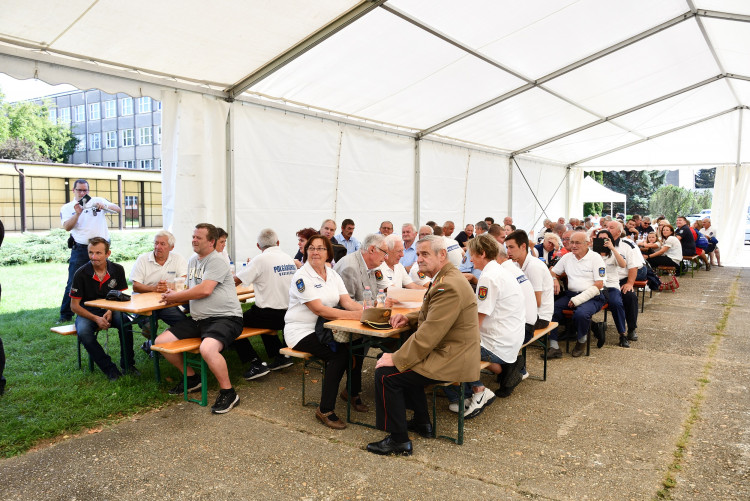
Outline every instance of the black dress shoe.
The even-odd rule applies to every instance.
[[[629,331],[627,335],[627,339],[631,341],[636,341],[639,339],[635,330],[631,330],[633,331]]]
[[[402,443],[397,443],[393,441],[390,435],[389,435],[379,442],[374,442],[367,445],[367,451],[380,455],[389,455],[394,454],[407,456],[412,454],[413,450],[411,441],[407,441]]]
[[[418,423],[413,419],[407,422],[407,428],[409,431],[413,431],[417,433],[424,438],[433,438],[433,428],[431,423]]]
[[[620,335],[619,344],[620,347],[629,348],[630,346],[629,342],[628,341],[628,337],[624,335]]]

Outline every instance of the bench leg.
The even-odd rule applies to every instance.
[[[309,359],[304,360],[302,370],[302,406],[316,407],[320,404],[317,402],[306,402],[306,377],[305,373],[308,369],[321,371],[321,377],[325,378],[325,361],[313,357]]]
[[[197,403],[202,406],[206,407],[208,402],[207,391],[207,366],[200,353],[194,354],[187,352],[183,352],[183,380],[184,400]],[[188,392],[187,374],[189,366],[195,370],[200,372],[201,380],[201,400],[190,398]]]

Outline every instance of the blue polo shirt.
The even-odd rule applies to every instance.
[[[347,255],[357,251],[361,245],[359,241],[353,236],[348,240],[345,239],[341,233],[334,237],[340,245],[344,246],[347,250]]]
[[[417,239],[415,239],[412,245],[408,248],[404,248],[404,255],[399,261],[404,267],[408,267],[412,265],[416,262],[417,257],[416,252],[416,247]]]

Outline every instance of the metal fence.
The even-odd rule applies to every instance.
[[[36,174],[28,175],[22,168],[13,174],[0,172],[0,216],[7,231],[37,231],[61,228],[60,213],[61,207],[72,199],[72,185],[78,177],[55,177]],[[122,214],[110,214],[106,216],[110,228],[149,228],[162,226],[162,204],[161,181],[133,180],[127,179],[127,173],[119,174],[113,179],[96,178],[96,169],[83,176],[89,183],[91,196],[103,197],[121,206]],[[112,173],[108,172],[110,178]]]

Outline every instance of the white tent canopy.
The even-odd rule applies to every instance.
[[[581,190],[581,203],[594,202],[627,203],[627,198],[625,194],[616,192],[602,185],[589,176],[588,176],[583,179]]]
[[[5,0],[0,18],[0,71],[12,76],[154,97],[165,102],[163,158],[167,192],[165,207],[176,231],[185,232],[198,218],[224,222],[237,230],[234,245],[251,246],[258,228],[272,225],[285,236],[302,224],[298,215],[345,217],[359,214],[358,229],[373,230],[384,213],[410,221],[448,217],[466,222],[509,212],[526,229],[550,210],[555,216],[579,205],[581,170],[636,169],[694,165],[723,166],[716,178],[739,212],[748,203],[748,193],[735,193],[750,175],[750,127],[742,125],[750,102],[750,3],[733,0],[582,0],[453,2],[446,0],[327,0],[321,3],[293,0],[204,3],[195,0],[129,1],[128,11],[136,14],[122,30],[122,4],[111,0]],[[739,227],[723,227],[725,221],[741,219],[714,209],[724,247],[735,247]],[[296,216],[279,221],[261,219],[269,212]]]

